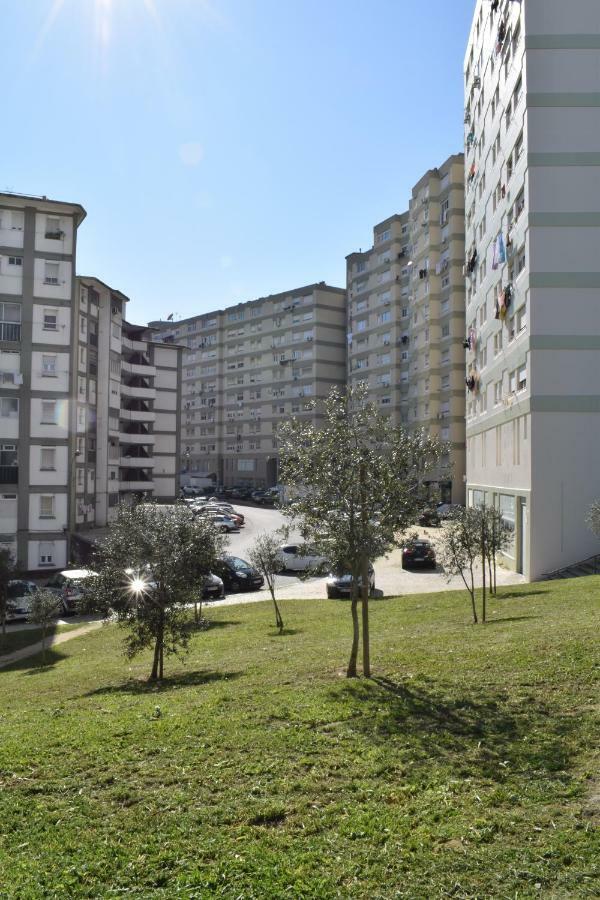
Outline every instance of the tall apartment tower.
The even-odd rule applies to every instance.
[[[464,315],[464,166],[462,153],[448,158],[440,167],[426,172],[413,189],[408,211],[391,217],[375,226],[373,247],[369,251],[350,254],[347,259],[348,317],[348,383],[366,382],[373,401],[396,422],[413,429],[424,429],[448,443],[450,450],[443,469],[434,475],[444,501],[465,502],[464,412],[465,408],[464,363],[465,320]]]
[[[467,253],[467,321],[473,340],[468,352],[467,460],[468,504],[495,504],[515,536],[506,562],[531,580],[597,552],[599,544],[584,524],[589,503],[600,495],[600,471],[596,462],[600,436],[600,267],[597,259],[600,245],[600,117],[598,111],[598,51],[600,47],[600,8],[597,0],[477,1],[465,61],[465,144]]]
[[[0,546],[8,549],[22,570],[42,570],[64,566],[67,560],[70,475],[73,443],[69,427],[72,411],[70,375],[71,370],[72,312],[75,296],[76,234],[86,212],[81,206],[34,197],[2,193],[0,197]]]
[[[227,309],[173,323],[150,323],[160,328],[163,341],[177,341],[185,344],[182,387],[182,469],[184,473],[209,475],[224,486],[241,485],[259,487],[275,485],[278,478],[277,425],[292,415],[306,416],[318,421],[323,411],[313,409],[311,401],[325,398],[333,386],[344,386],[346,377],[346,294],[344,290],[319,283],[236,305]]]
[[[82,531],[109,523],[117,504],[138,496],[165,501],[175,499],[179,489],[177,473],[179,454],[180,415],[179,397],[182,348],[153,341],[154,334],[148,327],[132,325],[125,319],[128,297],[94,277],[79,277],[74,316],[73,416],[72,431],[75,436],[72,508],[70,512],[70,529]]]

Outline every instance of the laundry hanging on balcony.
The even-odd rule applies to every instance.
[[[467,376],[465,379],[465,383],[468,390],[472,393],[476,392],[478,388],[479,384],[479,374],[475,368],[471,367]]]
[[[506,24],[503,20],[499,26],[497,35],[496,50],[497,55],[501,53],[506,36],[507,30]]]
[[[468,183],[471,184],[475,177],[476,173],[476,166],[475,162],[473,162],[470,167],[468,175]]]
[[[508,313],[508,310],[512,302],[513,294],[513,289],[511,284],[508,284],[504,287],[498,285],[498,295],[495,304],[495,318],[504,321]]]
[[[478,257],[477,249],[473,248],[467,259],[466,267],[468,274],[472,274],[475,269]]]
[[[506,254],[504,241],[501,231],[497,236],[494,242],[493,249],[492,269],[494,270],[498,269],[499,265],[506,261]]]
[[[470,328],[468,335],[463,342],[463,347],[474,352],[476,351],[476,346],[477,342],[476,333],[474,328]]]

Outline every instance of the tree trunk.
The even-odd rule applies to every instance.
[[[274,607],[275,612],[276,626],[279,630],[279,634],[282,634],[284,627],[284,623],[276,600],[274,587],[269,583],[269,587]]]
[[[42,667],[45,666],[46,660],[46,626],[44,623],[42,626]]]
[[[161,634],[160,656],[159,659],[159,680],[162,681],[164,674],[164,641]]]
[[[368,570],[369,562],[367,558],[363,558],[362,563],[362,582],[361,586],[362,590],[362,629],[363,673],[365,677],[371,677],[370,658],[369,621],[369,589]]]
[[[475,593],[474,578],[473,567],[472,562],[470,568],[471,586],[469,590],[471,599],[472,607],[473,620],[474,624],[478,624],[477,609],[476,611]]]
[[[6,637],[6,609],[4,608],[3,607],[1,616],[2,622],[2,634],[4,640]]]
[[[483,514],[481,520],[481,550],[482,572],[482,622],[485,623],[486,619],[486,550],[485,527],[485,519]]]
[[[155,642],[154,652],[153,657],[153,663],[150,678],[151,681],[156,681],[158,678],[159,652],[160,644],[160,639],[157,634]]]
[[[353,577],[353,581],[351,599],[351,610],[353,629],[353,636],[351,652],[347,670],[347,677],[352,678],[357,677],[357,662],[360,634],[358,611],[357,579]]]

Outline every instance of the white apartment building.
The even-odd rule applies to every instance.
[[[70,377],[71,367],[72,314],[75,292],[76,231],[86,215],[81,205],[52,201],[45,198],[2,193],[0,197],[0,545],[8,549],[23,570],[40,570],[61,567],[67,563],[69,488],[72,442],[69,425],[72,409]]]
[[[598,59],[600,47],[600,4],[595,0],[477,0],[465,61],[465,137],[467,274],[467,323],[471,339],[467,364],[467,453],[468,503],[497,505],[514,534],[514,543],[506,562],[531,580],[598,552],[598,543],[586,527],[585,516],[591,501],[600,496],[597,449],[600,444],[600,269],[600,105],[598,90]]]
[[[465,326],[464,321],[464,174],[462,153],[448,158],[440,167],[426,172],[414,187],[407,212],[395,215],[374,226],[373,247],[365,252],[352,253],[347,258],[348,317],[348,382],[366,382],[372,400],[397,423],[416,429],[423,429],[448,443],[449,450],[442,469],[431,479],[438,484],[443,500],[464,503],[465,493],[464,431],[465,427],[464,355]]]
[[[291,415],[306,416],[318,421],[323,412],[312,409],[312,401],[326,398],[332,386],[344,386],[346,376],[346,303],[344,290],[318,283],[176,322],[150,323],[159,329],[164,342],[176,341],[185,345],[182,382],[181,466],[183,474],[203,474],[226,486],[239,485],[262,487],[277,484],[278,470],[277,426]]]

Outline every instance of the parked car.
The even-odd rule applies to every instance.
[[[226,590],[236,591],[245,590],[256,590],[261,588],[264,584],[264,578],[260,572],[244,560],[234,556],[225,556],[216,563],[214,567],[216,573],[223,581]]]
[[[47,587],[57,593],[61,599],[62,607],[62,613],[65,615],[74,615],[77,611],[78,605],[85,595],[86,582],[91,578],[96,577],[96,573],[87,569],[74,569],[72,570],[64,570],[52,576],[47,583]]]
[[[281,563],[282,571],[296,571],[317,570],[322,569],[327,566],[328,562],[325,557],[317,553],[314,549],[307,545],[297,544],[282,544],[279,549],[279,556]]]
[[[259,489],[251,491],[251,499],[255,502],[260,503],[263,497],[265,496],[266,492],[264,489]]]
[[[463,508],[460,504],[444,503],[440,503],[437,507],[437,514],[441,520],[445,520],[450,518]]]
[[[28,619],[31,608],[31,603],[34,593],[38,590],[37,586],[34,582],[16,579],[8,582],[6,617],[6,621],[10,622],[22,619]]]
[[[417,520],[419,525],[423,527],[436,527],[440,525],[440,518],[436,509],[431,508],[427,508],[422,511]]]
[[[213,514],[215,513],[206,515],[208,519],[220,532],[224,533],[239,532],[240,527],[231,517],[221,514]]]
[[[436,558],[434,549],[430,541],[423,539],[415,539],[407,543],[402,551],[402,568],[407,569],[414,566],[436,568]]]
[[[225,596],[224,582],[220,577],[210,572],[206,577],[202,595],[203,600],[211,600],[220,599]]]
[[[327,577],[326,586],[327,597],[330,599],[350,597],[352,592],[353,578],[351,574],[343,572],[332,573]],[[373,566],[369,563],[369,592],[372,597],[375,591],[375,575]]]

